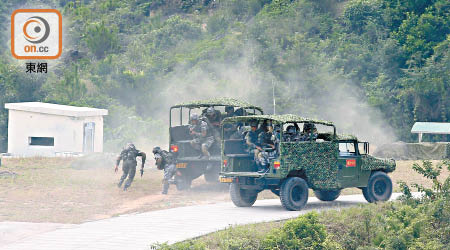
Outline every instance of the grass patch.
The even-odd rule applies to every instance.
[[[11,174],[0,176],[0,221],[54,222],[59,223],[79,223],[90,220],[95,220],[132,212],[142,212],[184,206],[230,201],[227,185],[218,185],[206,183],[202,177],[194,180],[192,190],[178,192],[174,186],[170,187],[168,196],[160,195],[161,188],[162,172],[155,169],[151,160],[146,166],[143,179],[137,175],[129,191],[123,192],[115,186],[122,173],[114,173],[113,166],[109,168],[94,166],[79,169],[71,168],[74,158],[52,158],[37,157],[33,158],[4,158],[0,170]],[[400,192],[397,181],[404,181],[408,184],[413,182],[430,186],[422,177],[411,168],[414,161],[399,161],[397,170],[390,174],[394,184],[394,192]],[[258,195],[258,199],[278,199],[278,197],[266,189]],[[343,189],[343,194],[362,194],[358,188]],[[441,177],[448,176],[449,172],[444,169]],[[314,196],[311,190],[310,196]]]

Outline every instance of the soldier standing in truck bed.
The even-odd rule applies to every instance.
[[[208,125],[210,132],[214,137],[214,141],[220,142],[221,140],[220,134],[221,134],[220,130],[220,126],[222,118],[221,116],[222,116],[221,112],[218,110],[214,109],[214,107],[209,107],[206,111],[206,113],[203,118]]]
[[[122,150],[116,161],[115,172],[117,172],[121,159],[123,162],[122,167],[123,173],[118,184],[119,189],[128,175],[128,178],[123,188],[124,192],[128,189],[132,182],[135,176],[137,163],[136,159],[139,155],[142,161],[141,172],[143,172],[144,165],[146,160],[146,154],[136,149],[135,145],[132,143],[128,143],[125,149]]]
[[[153,152],[155,159],[156,165],[158,170],[164,170],[163,185],[163,187],[162,194],[166,194],[168,193],[169,185],[169,180],[173,177],[176,172],[176,167],[175,162],[171,154],[167,151],[163,150],[159,147],[154,147]]]
[[[190,117],[190,128],[189,126],[190,133],[193,137],[193,140],[190,141],[191,146],[196,149],[202,151],[202,156],[208,159],[209,159],[210,156],[209,149],[212,145],[214,142],[214,135],[213,137],[211,133],[211,129],[205,121],[200,120],[197,114],[193,113]]]

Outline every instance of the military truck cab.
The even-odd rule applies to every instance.
[[[268,189],[280,197],[282,205],[289,210],[299,210],[305,206],[308,198],[308,189],[313,189],[317,198],[324,201],[331,201],[336,199],[343,188],[356,187],[361,188],[367,201],[371,202],[388,200],[392,192],[392,182],[386,174],[395,170],[395,161],[375,158],[369,155],[369,142],[359,142],[355,136],[349,136],[337,135],[335,126],[331,122],[314,120],[300,117],[295,115],[259,115],[250,117],[237,117],[227,118],[221,123],[239,123],[248,127],[250,123],[267,124],[272,124],[276,151],[266,155],[269,163],[263,171],[258,171],[258,160],[246,143],[244,136],[238,139],[222,139],[222,168],[219,180],[224,183],[230,183],[230,193],[232,200],[236,206],[252,206],[256,200],[259,192]]]
[[[215,99],[194,101],[175,105],[170,108],[169,149],[176,161],[177,172],[174,181],[178,190],[183,190],[189,188],[193,180],[203,175],[208,182],[218,182],[221,163],[221,128],[220,123],[216,128],[212,126],[207,127],[210,130],[217,130],[218,139],[216,139],[209,149],[210,156],[208,160],[202,157],[202,152],[191,145],[193,137],[190,133],[190,115],[194,113],[202,119],[208,108],[212,107],[218,112],[220,112],[220,122],[224,117],[258,115],[264,114],[262,109],[249,103],[230,98],[217,98]],[[225,126],[225,135],[227,136],[235,132]],[[225,110],[228,109],[228,114]]]

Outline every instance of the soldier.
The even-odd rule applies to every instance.
[[[214,137],[210,134],[210,130],[207,123],[199,119],[198,115],[193,113],[190,117],[190,133],[193,137],[193,139],[190,143],[192,147],[198,150],[202,150],[203,157],[209,159],[210,155],[209,151],[208,151],[214,142]]]
[[[132,182],[135,176],[137,163],[136,159],[139,155],[142,161],[141,172],[142,177],[145,162],[146,158],[146,154],[136,149],[134,144],[128,143],[125,149],[122,150],[116,161],[115,172],[117,172],[121,159],[123,162],[122,167],[123,173],[118,184],[119,189],[128,175],[128,178],[123,188],[124,192],[128,189]]]
[[[224,139],[228,139],[231,138],[232,135],[237,132],[237,125],[235,124],[227,123],[226,125],[225,123],[223,127],[224,131]],[[234,115],[234,107],[232,106],[226,106],[225,109],[226,114],[222,117],[225,118],[227,118],[235,116]]]
[[[313,123],[308,123],[310,122],[306,123],[305,123],[303,127],[303,131],[301,136],[300,139],[302,141],[316,140],[318,136],[317,129]]]
[[[264,132],[259,133],[258,138],[258,142],[262,149],[257,155],[257,162],[259,163],[259,167],[258,172],[263,172],[267,171],[269,162],[269,157],[274,156],[276,152],[276,148],[275,137],[273,133],[273,128],[271,124],[267,122],[266,128]]]
[[[152,152],[153,152],[155,159],[156,165],[158,170],[164,170],[163,185],[163,187],[162,194],[166,194],[168,193],[169,185],[169,180],[173,177],[176,172],[176,168],[172,155],[168,152],[164,150],[163,150],[159,147],[155,147]]]
[[[254,156],[255,162],[258,158],[258,154],[262,151],[262,149],[258,141],[258,137],[262,130],[257,128],[258,124],[258,122],[257,121],[253,121],[251,122],[250,123],[251,129],[246,135],[245,140],[246,138],[246,143],[248,146],[249,154],[254,154]]]
[[[234,115],[234,107],[232,106],[226,106],[225,109],[225,113],[226,113],[224,118],[233,117]]]
[[[217,110],[214,109],[214,107],[210,107],[208,108],[207,109],[204,118],[205,122],[208,124],[210,131],[210,132],[214,138],[215,141],[219,141],[221,140],[220,135],[220,124],[222,119],[221,118],[221,112]]]

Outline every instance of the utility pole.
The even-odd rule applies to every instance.
[[[275,91],[275,82],[272,78],[273,95],[273,113],[275,116],[276,112],[276,106]]]

